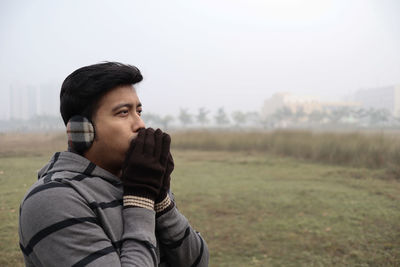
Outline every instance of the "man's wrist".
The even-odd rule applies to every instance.
[[[154,206],[154,210],[156,211],[156,215],[159,216],[165,213],[170,210],[174,207],[174,203],[170,198],[168,193],[165,198],[160,202],[156,203]]]
[[[137,196],[133,195],[124,195],[123,198],[123,204],[124,208],[134,207],[138,207],[145,208],[151,210],[155,210],[154,200],[144,197]]]

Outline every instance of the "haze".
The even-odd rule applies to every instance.
[[[310,95],[328,99],[338,99],[361,88],[400,84],[400,2],[395,0],[305,1],[285,0],[267,1],[263,0],[177,1],[48,1],[8,0],[0,2],[0,110],[1,114],[7,113],[11,85],[19,84],[37,86],[44,84],[52,84],[57,96],[62,82],[67,75],[79,67],[103,61],[119,61],[140,67],[145,79],[139,86],[139,95],[144,105],[144,111],[176,115],[180,108],[186,108],[195,113],[201,106],[213,110],[223,106],[227,111],[259,111],[264,100],[276,92],[290,92],[300,95]],[[52,102],[59,99],[47,99]]]

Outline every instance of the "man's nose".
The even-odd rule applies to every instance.
[[[141,117],[139,116],[137,116],[134,120],[132,127],[132,131],[135,132],[139,131],[139,129],[144,128],[145,128],[145,124]]]

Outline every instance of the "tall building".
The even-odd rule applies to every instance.
[[[38,115],[51,116],[59,116],[59,99],[60,87],[57,85],[53,83],[48,83],[44,84],[41,84],[38,91],[37,102],[37,113]]]
[[[36,88],[32,86],[28,85],[14,85],[16,84],[10,86],[9,97],[10,95],[10,119],[28,119],[32,117],[37,114],[36,107],[37,109],[36,102]]]
[[[20,119],[24,120],[29,119],[36,116],[59,116],[59,90],[58,86],[51,84],[43,84],[39,86],[35,86],[22,84],[14,84],[10,86],[9,91],[8,116],[4,119]]]
[[[10,116],[10,103],[9,90],[3,90],[5,91],[1,93],[0,102],[0,120],[9,120]],[[2,90],[1,88],[0,90]]]
[[[353,101],[355,101],[361,104],[363,108],[384,109],[388,110],[392,115],[396,117],[400,117],[400,85],[393,85],[391,86],[379,87],[373,88],[369,88],[361,89],[356,92],[353,97]]]

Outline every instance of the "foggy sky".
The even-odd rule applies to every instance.
[[[307,1],[285,0],[269,1],[265,0],[149,1],[97,1],[4,0],[0,2],[0,113],[6,108],[11,84],[25,84],[29,85],[54,84],[57,91],[65,77],[79,67],[104,61],[119,61],[137,66],[143,72],[144,80],[139,86],[139,96],[144,105],[144,112],[168,113],[175,116],[181,106],[195,113],[200,106],[213,110],[223,106],[227,111],[240,110],[245,111],[260,110],[264,99],[279,91],[291,92],[295,94],[317,96],[333,101],[360,88],[400,84],[400,2],[395,0],[343,0],[331,1],[311,0]]]

